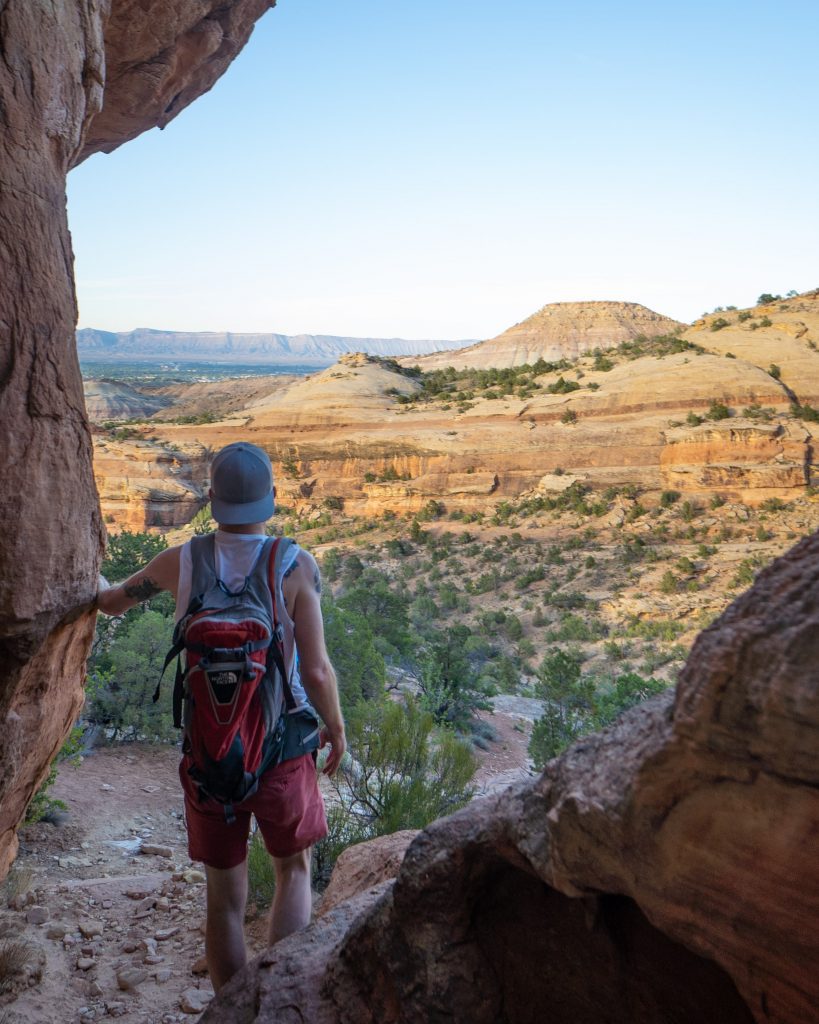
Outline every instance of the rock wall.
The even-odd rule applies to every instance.
[[[0,335],[0,678],[0,878],[15,854],[17,824],[82,700],[83,666],[94,623],[88,612],[75,619],[76,609],[92,597],[105,539],[92,472],[91,443],[75,346],[76,311],[71,244],[66,218],[65,179],[69,168],[93,151],[109,150],[148,127],[165,123],[214,82],[246,40],[255,20],[273,0],[68,0],[57,4],[5,3],[0,22]]]
[[[95,436],[94,441],[94,472],[105,522],[114,530],[144,531],[154,529],[168,530],[187,524],[206,503],[207,483],[209,476],[209,449],[195,443],[169,448],[148,441],[136,440],[115,441],[104,436]]]
[[[819,642],[819,534],[814,534],[772,565],[696,642],[676,690],[626,714],[614,728],[579,741],[536,779],[474,804],[426,829],[411,843],[397,877],[334,904],[309,930],[270,949],[228,984],[201,1021],[225,1024],[303,1019],[315,1024],[438,1021],[495,1023],[612,1024],[805,1024],[819,1018],[818,934],[819,870],[814,850],[819,827],[819,697],[815,681]]]
[[[813,453],[812,438],[805,426],[796,421],[784,423],[756,423],[746,420],[725,420],[690,428],[678,428],[665,431],[665,445],[660,454],[660,463],[664,486],[687,494],[728,492],[752,504],[787,491],[804,487],[810,483]]]

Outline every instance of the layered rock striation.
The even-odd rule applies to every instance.
[[[220,423],[193,425],[152,424],[147,430],[173,445],[198,441],[214,449],[244,437],[266,448],[276,463],[280,497],[288,506],[340,497],[348,513],[368,515],[384,511],[417,512],[431,499],[444,502],[448,509],[487,511],[497,501],[521,497],[557,471],[596,486],[631,483],[655,492],[669,487],[691,495],[715,493],[754,504],[802,492],[811,479],[813,456],[811,428],[790,416],[791,399],[787,387],[752,362],[696,351],[658,357],[650,354],[601,371],[591,359],[570,371],[553,370],[540,376],[541,388],[523,398],[515,394],[489,398],[479,391],[463,406],[446,400],[412,403],[420,387],[416,380],[366,356],[349,356],[333,367],[261,396]],[[732,413],[721,421],[706,418],[717,401]],[[749,419],[744,413],[757,407],[770,410],[770,421]],[[564,378],[574,390],[549,391]],[[812,371],[819,379],[819,357]]]
[[[210,452],[203,446],[194,442],[170,448],[148,441],[118,441],[97,435],[94,440],[94,472],[105,521],[112,530],[144,531],[153,529],[168,530],[187,524],[206,503]]]
[[[676,689],[624,715],[615,727],[576,743],[535,781],[518,785],[433,824],[412,841],[394,883],[363,875],[361,888],[338,886],[346,895],[310,928],[269,950],[229,983],[201,1020],[223,1024],[299,1019],[324,1024],[439,1020],[522,1024],[537,1021],[640,1024],[803,1024],[819,1016],[819,981],[814,968],[819,950],[819,872],[813,850],[819,826],[819,779],[815,754],[819,740],[819,704],[814,678],[819,642],[819,534],[814,534],[772,565],[696,642]]]
[[[76,317],[71,244],[66,218],[65,179],[69,168],[94,151],[111,149],[149,127],[164,124],[215,81],[246,40],[255,21],[273,0],[109,0],[72,0],[59,4],[4,3],[0,20],[0,118],[0,221],[3,225],[0,318],[0,531],[4,539],[0,549],[0,877],[17,849],[15,829],[82,701],[83,666],[93,630],[93,616],[77,610],[94,595],[104,536],[92,471],[92,448],[75,345]]]

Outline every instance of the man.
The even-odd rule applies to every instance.
[[[206,955],[211,979],[217,991],[246,961],[243,923],[247,892],[247,839],[252,812],[274,861],[277,885],[270,918],[269,937],[271,944],[308,924],[311,912],[310,847],[328,832],[312,754],[306,754],[271,767],[261,778],[258,793],[234,807],[236,820],[228,823],[221,807],[212,800],[201,802],[183,764],[179,769],[184,791],[190,859],[204,861],[207,879]],[[211,506],[218,528],[215,537],[215,562],[219,578],[230,591],[238,590],[252,569],[266,538],[265,522],[273,515],[275,491],[270,461],[263,449],[241,442],[227,446],[214,457],[211,468]],[[280,616],[291,629],[297,655],[292,687],[297,701],[309,701],[323,720],[319,746],[331,745],[323,772],[334,775],[344,755],[346,743],[335,675],[326,651],[320,603],[321,583],[317,564],[310,554],[293,545],[282,568],[285,614]],[[97,607],[106,614],[117,615],[165,590],[175,595],[178,619],[185,615],[191,595],[191,557],[189,544],[166,549],[124,583],[98,592]]]

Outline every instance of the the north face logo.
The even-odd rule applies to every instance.
[[[236,687],[239,682],[238,673],[231,671],[221,671],[217,673],[208,673],[208,676],[215,700],[221,704],[231,703],[234,696]]]

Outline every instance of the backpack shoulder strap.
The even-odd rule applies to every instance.
[[[291,538],[281,537],[275,539],[268,555],[268,583],[271,597],[273,626],[273,637],[270,647],[270,652],[283,681],[285,702],[288,712],[297,706],[291,687],[289,674],[286,667],[284,639],[284,628],[279,613],[279,609],[285,607],[282,589],[282,567],[285,554],[295,543]]]
[[[218,576],[215,563],[215,532],[200,536],[194,536],[190,542],[191,564],[191,585],[190,592],[193,599],[207,590]]]
[[[291,538],[281,537],[275,541],[275,551],[270,559],[268,580],[273,600],[275,623],[279,622],[277,608],[285,607],[284,595],[282,590],[283,570],[284,561],[287,554],[297,543]]]

